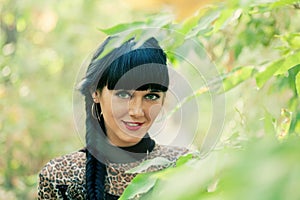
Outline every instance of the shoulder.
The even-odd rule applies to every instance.
[[[144,158],[140,160],[134,162],[126,163],[108,163],[107,168],[107,177],[106,186],[108,193],[117,196],[121,196],[123,192],[132,180],[138,173],[153,172],[162,170],[171,166],[175,166],[177,159],[181,156],[189,152],[188,148],[172,146],[156,144],[155,145],[154,149]],[[156,158],[160,158],[162,157],[171,161],[167,163],[156,162]],[[134,172],[127,172],[130,170],[134,170]]]
[[[73,177],[75,176],[74,171],[79,170],[79,171],[85,168],[85,164],[86,158],[85,153],[82,151],[78,151],[58,157],[51,160],[43,167],[40,173],[40,175],[42,175],[46,177],[50,180],[54,180],[57,182],[65,183],[64,179]]]
[[[49,197],[50,198],[57,198],[61,196],[60,192],[66,190],[70,186],[83,185],[85,180],[85,167],[86,157],[84,151],[80,150],[80,151],[75,152],[58,157],[51,160],[42,168],[39,174],[39,196],[41,199]]]

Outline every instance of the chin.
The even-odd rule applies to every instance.
[[[139,137],[129,136],[126,142],[133,143],[138,143],[142,138],[143,137]]]
[[[126,135],[126,137],[122,139],[123,141],[123,143],[128,143],[128,145],[132,145],[136,144],[141,141],[141,140],[145,134],[144,134],[141,136],[136,137],[131,135]]]

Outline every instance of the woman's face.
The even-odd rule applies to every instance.
[[[93,94],[95,103],[100,103],[106,129],[107,136],[110,142],[114,145],[123,147],[127,146],[131,146],[137,143],[142,139],[149,129],[159,113],[162,107],[165,96],[165,93],[163,92],[152,90],[141,91],[131,90],[110,90],[106,87],[104,87],[101,93],[98,91]]]

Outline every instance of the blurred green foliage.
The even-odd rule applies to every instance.
[[[230,0],[207,8],[200,9],[198,15],[192,17],[181,23],[172,23],[163,24],[162,28],[166,27],[184,35],[182,40],[177,40],[170,46],[164,46],[169,51],[173,51],[190,38],[201,42],[218,68],[221,76],[227,103],[227,111],[223,134],[219,142],[208,157],[202,157],[203,135],[194,141],[200,153],[199,158],[195,159],[184,157],[183,165],[181,159],[179,166],[155,173],[139,174],[128,187],[125,191],[121,199],[244,199],[299,199],[300,195],[296,188],[300,183],[298,178],[300,169],[298,162],[300,138],[300,100],[299,96],[300,52],[299,34],[300,26],[297,22],[300,18],[299,1],[271,1],[267,2]],[[183,67],[176,55],[171,61],[177,66]],[[108,30],[123,31],[122,27],[115,27]],[[210,90],[200,89],[200,96]],[[170,38],[177,36],[169,33]],[[136,24],[132,23],[130,27],[134,28]],[[146,167],[141,165],[138,171]]]
[[[139,175],[124,194],[124,199],[138,195],[151,200],[152,194],[159,195],[163,199],[297,199],[300,195],[298,191],[300,165],[296,162],[299,157],[300,109],[299,95],[300,91],[300,38],[300,17],[299,2],[294,0],[264,1],[242,1],[232,0],[201,8],[197,14],[180,22],[175,20],[171,14],[160,14],[149,17],[147,12],[134,12],[121,0],[110,1],[106,0],[70,1],[0,0],[1,17],[0,58],[0,148],[3,149],[0,161],[0,199],[32,199],[36,197],[37,187],[37,175],[42,166],[51,158],[82,148],[84,144],[76,133],[73,120],[72,97],[78,70],[89,54],[104,38],[106,33],[110,34],[125,31],[124,40],[133,35],[145,39],[150,36],[140,28],[154,27],[168,29],[166,39],[161,43],[168,52],[179,48],[189,37],[199,41],[219,70],[226,98],[226,116],[223,134],[213,152],[207,158],[193,159],[191,155],[180,159],[177,168],[171,168],[158,173]],[[200,150],[205,129],[200,126],[199,133],[195,139],[195,146]],[[184,71],[184,66],[176,56],[168,54],[170,60],[175,67]],[[199,102],[208,90],[204,88],[198,88]]]
[[[77,133],[74,125],[72,105],[72,97],[77,74],[81,66],[106,36],[96,29],[100,27],[109,27],[127,20],[142,18],[144,14],[137,12],[133,13],[131,9],[124,9],[125,3],[117,0],[113,4],[108,0],[45,1],[27,0],[23,1],[11,0],[0,0],[0,7],[1,32],[0,39],[0,147],[1,151],[0,166],[0,199],[34,199],[37,194],[37,175],[42,166],[52,158],[71,152],[83,147],[84,143]]]
[[[207,157],[203,159],[192,159],[191,154],[180,159],[185,159],[184,164],[180,164],[175,168],[169,168],[166,170],[155,173],[139,174],[128,187],[125,191],[121,199],[189,199],[193,200],[202,199],[259,199],[264,200],[268,199],[272,200],[291,199],[299,199],[300,193],[298,189],[300,175],[298,158],[300,149],[299,142],[299,138],[291,137],[283,142],[276,141],[274,138],[263,138],[249,140],[243,149],[229,148],[214,151]]]

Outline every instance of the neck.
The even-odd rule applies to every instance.
[[[151,152],[153,149],[155,145],[155,141],[151,139],[149,135],[148,136],[148,132],[138,143],[131,146],[125,147],[118,147],[126,151],[134,153],[144,153]]]

